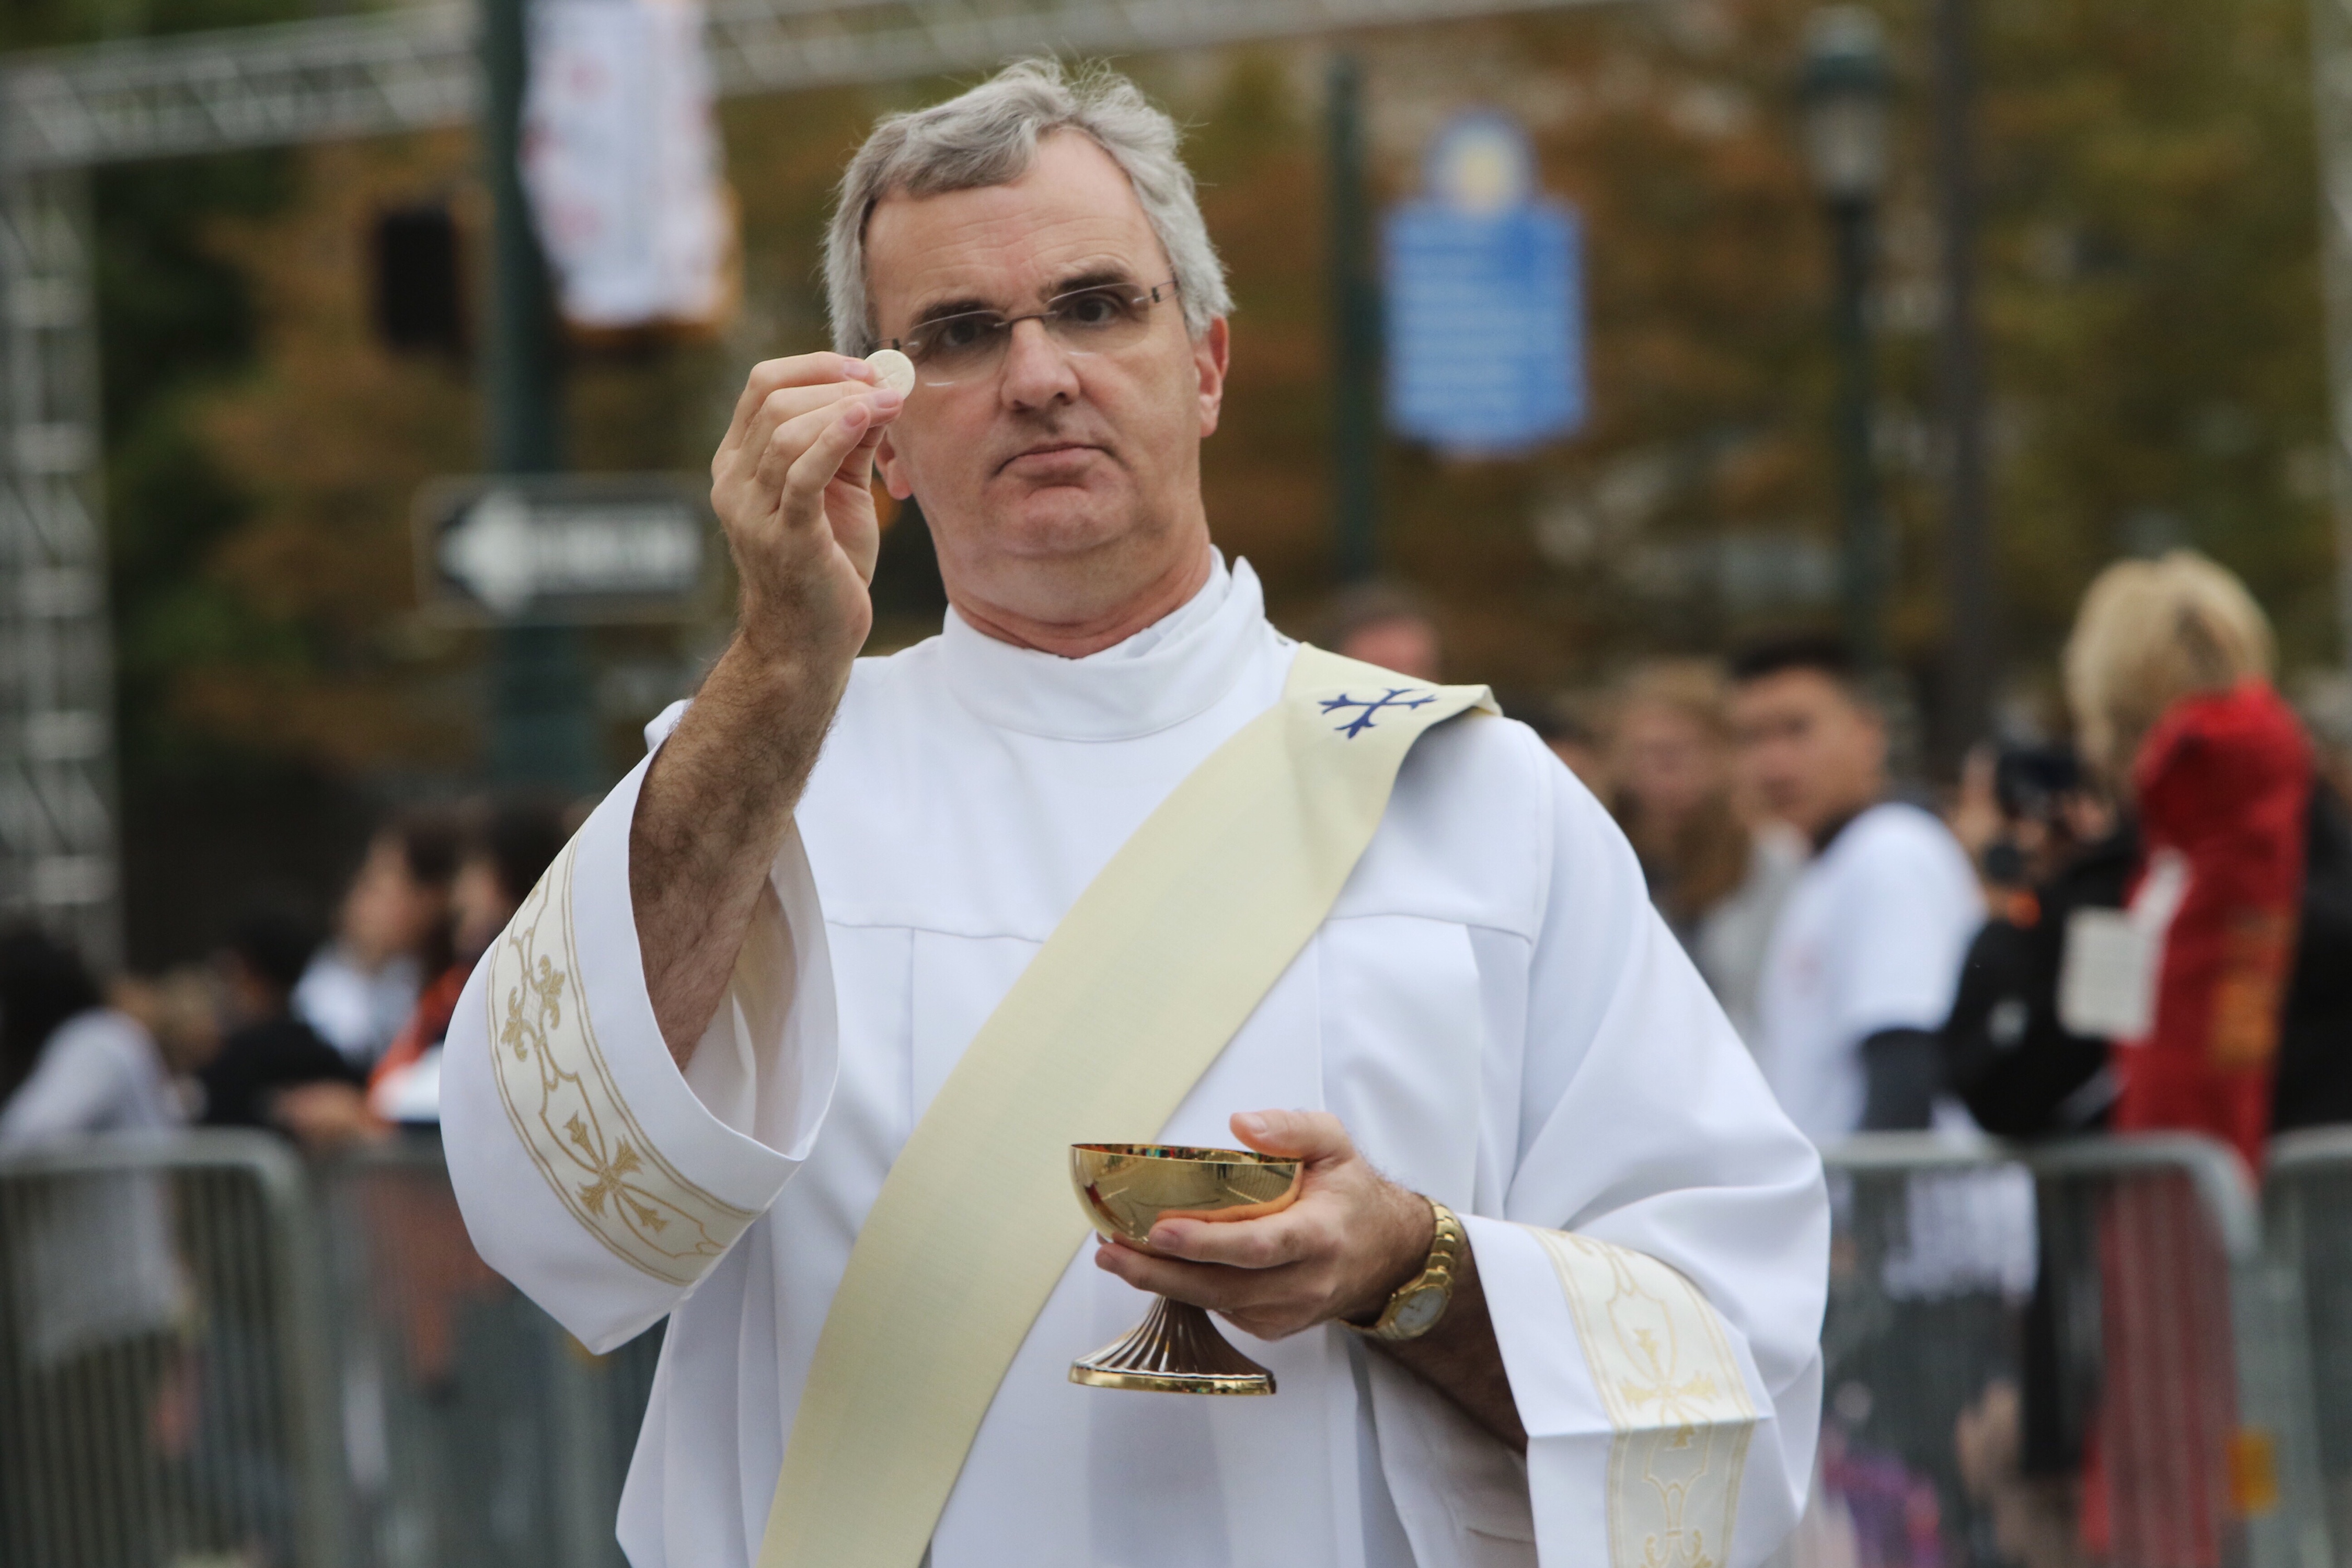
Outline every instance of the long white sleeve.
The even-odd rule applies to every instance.
[[[807,1157],[833,1092],[836,1046],[834,998],[821,910],[797,833],[785,844],[720,1009],[682,1074],[661,1037],[646,986],[629,890],[629,829],[647,764],[642,763],[604,800],[477,967],[460,1000],[445,1045],[442,1116],[448,1166],[469,1231],[480,1254],[593,1351],[622,1343],[667,1313],[707,1276]]]
[[[1528,1447],[1524,1465],[1385,1358],[1372,1358],[1384,1469],[1422,1563],[1750,1568],[1777,1548],[1801,1511],[1811,1469],[1820,1400],[1819,1331],[1826,1290],[1829,1214],[1818,1155],[1781,1112],[1704,984],[1649,906],[1637,862],[1600,808],[1561,773],[1553,790],[1549,876],[1538,937],[1528,952],[1517,1152],[1501,1198],[1464,1217]]]

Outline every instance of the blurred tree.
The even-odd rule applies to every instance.
[[[1810,0],[1666,0],[1663,4],[1370,36],[1363,47],[1390,194],[1415,184],[1420,147],[1448,114],[1477,102],[1510,109],[1537,136],[1547,187],[1577,202],[1585,217],[1594,421],[1578,438],[1517,461],[1462,464],[1401,446],[1387,459],[1390,563],[1439,595],[1463,671],[1516,684],[1588,679],[1652,649],[1717,647],[1761,624],[1830,617],[1827,275],[1822,224],[1795,148],[1791,77]],[[2242,571],[2279,620],[2290,661],[2325,658],[2333,637],[2311,130],[2300,0],[2212,6],[2189,0],[1995,0],[1983,11],[1985,302],[1993,357],[1996,509],[2012,679],[2041,686],[2088,576],[2118,553],[2193,542]],[[1930,697],[1944,611],[1932,359],[1940,310],[1927,148],[1924,6],[1884,4],[1906,79],[1878,312],[1884,361],[1881,471],[1899,539],[1894,642]],[[1316,193],[1298,187],[1273,227],[1294,249],[1253,237],[1241,191],[1218,195],[1219,238],[1246,280],[1262,266],[1314,289],[1295,243]],[[1306,429],[1293,432],[1294,512],[1320,520],[1323,502]],[[1291,115],[1312,110],[1313,76],[1292,70]],[[1309,381],[1293,390],[1295,415],[1310,427],[1320,394]],[[1242,363],[1257,322],[1236,322]]]
[[[1420,149],[1446,117],[1479,102],[1510,110],[1536,138],[1545,188],[1575,203],[1583,216],[1591,422],[1577,438],[1516,461],[1458,462],[1412,446],[1391,454],[1391,558],[1397,571],[1433,589],[1448,607],[1448,637],[1460,671],[1520,688],[1591,677],[1617,659],[1662,647],[1712,647],[1754,620],[1813,613],[1830,592],[1824,237],[1791,131],[1790,64],[1804,7],[1789,0],[1681,0],[1670,5],[1519,18],[1463,35],[1396,37],[1370,54],[1370,94],[1395,195],[1418,185]]]
[[[1219,429],[1203,451],[1203,499],[1219,543],[1228,553],[1246,556],[1264,578],[1274,614],[1301,623],[1330,583],[1334,563],[1328,449],[1331,402],[1325,391],[1329,350],[1320,219],[1325,195],[1318,126],[1321,76],[1309,57],[1267,51],[1238,54],[1198,102],[1182,105],[1194,130],[1185,150],[1200,186],[1204,216],[1229,270],[1235,304],[1232,369]],[[1181,82],[1154,82],[1164,90],[1181,91]]]
[[[207,445],[196,420],[208,392],[248,365],[254,348],[254,301],[247,275],[206,247],[205,234],[227,214],[258,215],[278,207],[293,190],[282,154],[258,154],[100,170],[93,182],[111,593],[116,636],[117,725],[129,948],[135,963],[189,955],[214,939],[229,911],[207,908],[188,890],[244,882],[229,867],[190,863],[197,842],[238,842],[242,872],[257,868],[256,841],[317,854],[313,826],[338,816],[331,788],[308,765],[224,742],[171,711],[168,691],[181,661],[240,618],[202,571],[210,552],[247,516],[248,502]],[[256,832],[239,835],[231,825],[247,814]],[[200,813],[209,831],[191,836],[187,825]]]
[[[2187,542],[2241,572],[2278,623],[2290,663],[2326,658],[2334,639],[2325,451],[2327,418],[2317,272],[2317,206],[2305,8],[2297,0],[2242,0],[2220,7],[2179,0],[1999,0],[1986,8],[1988,174],[1991,221],[1988,305],[1992,335],[2005,589],[2017,609],[2017,653],[2045,654],[2063,635],[2086,577],[2113,555]]]
[[[211,449],[251,504],[247,517],[211,549],[198,584],[189,585],[234,611],[211,620],[173,661],[171,709],[190,724],[243,746],[309,760],[348,776],[394,770],[457,771],[471,760],[473,712],[448,686],[465,649],[417,626],[409,505],[420,482],[477,467],[478,416],[465,368],[440,355],[398,355],[380,342],[370,314],[368,248],[381,208],[463,182],[471,153],[467,137],[447,134],[310,148],[300,155],[303,200],[281,216],[217,225],[212,244],[252,278],[265,304],[257,364],[210,398],[202,424]]]

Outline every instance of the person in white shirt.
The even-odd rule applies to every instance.
[[[1830,1143],[1856,1131],[1925,1129],[1937,1121],[1941,1071],[1936,1033],[1948,1014],[1968,946],[1984,917],[1979,884],[1965,852],[1941,821],[1914,805],[1888,799],[1886,727],[1843,647],[1832,639],[1803,637],[1761,644],[1732,661],[1734,726],[1747,783],[1764,807],[1800,830],[1814,852],[1783,903],[1767,947],[1759,995],[1759,1062],[1786,1111],[1816,1142]]]
[[[635,1568],[997,1568],[1756,1565],[1779,1545],[1801,1504],[1817,1423],[1828,1209],[1820,1169],[1645,897],[1638,864],[1603,811],[1524,727],[1487,714],[1482,689],[1434,687],[1296,645],[1267,624],[1255,574],[1212,546],[1198,456],[1221,417],[1230,302],[1168,120],[1121,77],[1037,60],[878,129],[850,165],[826,251],[835,348],[757,366],[712,468],[741,588],[737,632],[691,705],[652,726],[653,753],[596,809],[471,977],[446,1037],[440,1107],[452,1177],[481,1254],[598,1350],[671,1320],[618,1526]],[[1085,1246],[1066,1144],[1151,1138],[1296,1156],[1306,1173],[1289,1209],[1244,1220],[1162,1219],[1143,1249]],[[1070,1368],[1142,1314],[1138,1287],[1214,1310],[1279,1385],[1270,1399],[1080,1387]],[[888,658],[854,659],[869,626],[875,472],[931,527],[951,607],[940,636]],[[1163,1073],[1134,1047],[1200,1004],[1154,970],[1205,952],[1200,992],[1266,966],[1152,1110],[1108,1130],[1085,1108]],[[1273,756],[1347,773],[1375,753],[1396,759],[1392,792],[1221,785],[1278,777]],[[1368,835],[1348,870],[1310,900],[1287,868],[1346,820]],[[1305,910],[1295,939],[1218,944],[1273,900]],[[1187,886],[1163,906],[1127,890]]]
[[[187,1307],[185,1283],[173,1250],[166,1191],[152,1174],[122,1172],[82,1174],[53,1182],[31,1203],[19,1187],[0,1208],[0,1257],[6,1258],[26,1363],[42,1371],[68,1365],[128,1339],[173,1330]],[[100,1135],[163,1132],[184,1124],[185,1113],[157,1045],[138,1020],[105,1004],[77,953],[47,933],[26,930],[0,935],[0,1157]]]
[[[184,1110],[161,1052],[145,1027],[128,1014],[107,1005],[77,954],[47,933],[22,930],[0,935],[0,1152],[101,1133],[163,1131],[184,1123]]]

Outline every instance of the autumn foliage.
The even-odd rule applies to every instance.
[[[1586,235],[1594,419],[1580,437],[1517,460],[1465,463],[1392,442],[1381,468],[1386,564],[1439,603],[1459,674],[1523,689],[1595,678],[1643,651],[1717,647],[1748,627],[1825,616],[1832,515],[1824,232],[1793,137],[1792,68],[1807,5],[1793,0],[1663,0],[1360,36],[1380,196],[1409,192],[1425,137],[1461,107],[1500,106],[1530,128],[1548,189],[1580,209]],[[2289,0],[1993,0],[1983,7],[1986,315],[1992,348],[1997,514],[2011,676],[2030,682],[2097,563],[2138,544],[2191,541],[2246,573],[2304,658],[2325,652],[2329,634],[2315,204],[2298,7]],[[205,242],[248,279],[259,322],[250,363],[186,400],[187,426],[242,510],[202,557],[208,628],[173,643],[161,699],[170,724],[236,746],[300,756],[358,777],[386,770],[465,773],[478,758],[482,640],[419,617],[408,509],[420,482],[478,467],[479,417],[469,366],[389,354],[367,328],[362,237],[383,205],[451,192],[480,253],[481,212],[467,140],[454,134],[318,148],[299,153],[292,199],[271,216],[214,223]],[[1217,537],[1265,575],[1277,620],[1308,632],[1331,588],[1320,41],[1125,62],[1192,126],[1190,151],[1238,300],[1231,399],[1203,475]],[[579,468],[700,469],[750,361],[824,341],[816,245],[832,181],[874,113],[949,89],[937,82],[731,102],[723,119],[745,235],[743,307],[714,342],[582,353],[570,380],[569,442]],[[1901,80],[1896,172],[1883,225],[1881,468],[1898,539],[1894,645],[1924,669],[1943,634],[1933,343],[1938,315],[1919,8],[1887,8]],[[599,657],[652,673],[606,703],[617,769],[642,710],[688,686],[724,619],[604,638]],[[170,530],[170,496],[142,493],[135,530]]]

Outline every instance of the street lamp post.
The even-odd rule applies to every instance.
[[[1856,660],[1868,671],[1879,668],[1885,658],[1883,608],[1886,574],[1886,548],[1873,455],[1873,374],[1867,307],[1879,201],[1887,168],[1887,108],[1890,82],[1882,30],[1874,14],[1859,6],[1840,5],[1816,11],[1809,26],[1801,89],[1804,148],[1832,226],[1836,275],[1833,324],[1840,370],[1836,427],[1842,533],[1842,599],[1846,639]]]
[[[1975,87],[1972,0],[1934,0],[1934,96],[1944,316],[1939,358],[1939,399],[1947,439],[1946,536],[1948,627],[1938,762],[1956,767],[1965,749],[1990,732],[2000,644],[1986,447],[1985,374],[1976,298],[1977,200],[1973,140]]]

